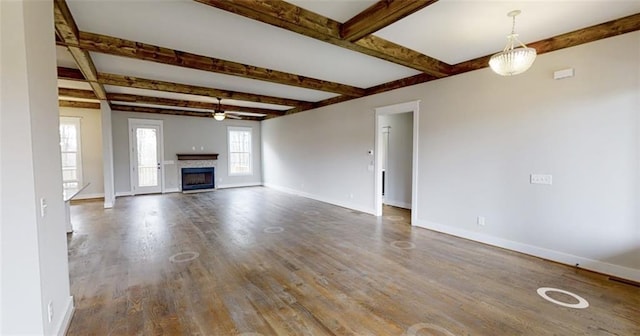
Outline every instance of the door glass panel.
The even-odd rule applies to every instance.
[[[154,128],[137,128],[136,131],[137,139],[138,183],[139,187],[149,187],[158,186],[158,176],[157,139],[157,130]]]

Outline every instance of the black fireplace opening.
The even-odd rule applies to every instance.
[[[181,172],[182,174],[182,190],[185,191],[191,190],[210,189],[215,189],[215,167],[206,167],[204,168],[182,168]]]

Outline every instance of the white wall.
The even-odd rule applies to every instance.
[[[102,152],[102,131],[100,110],[94,109],[87,109],[60,107],[60,116],[65,117],[80,117],[81,131],[82,171],[83,183],[90,183],[90,185],[74,198],[76,199],[104,197],[104,191],[103,163]]]
[[[411,208],[412,182],[413,115],[410,111],[409,113],[404,113],[380,116],[380,123],[381,127],[390,126],[389,133],[389,141],[387,150],[388,160],[388,165],[385,169],[386,188],[384,199],[384,204],[405,208]]]
[[[640,234],[639,197],[640,125],[640,31],[539,56],[534,65],[527,73],[510,78],[500,77],[485,69],[294,115],[263,122],[264,161],[264,183],[294,192],[305,192],[313,197],[360,209],[373,209],[373,173],[367,170],[366,150],[373,147],[374,108],[414,100],[421,100],[419,134],[418,220],[414,224],[542,256],[551,259],[633,279],[640,280]],[[554,184],[550,186],[528,184],[530,173],[552,173]],[[574,66],[576,77],[557,81],[552,79],[553,71]],[[476,217],[486,216],[486,227],[476,226]]]
[[[62,197],[62,179],[59,143],[55,45],[53,27],[53,3],[42,1],[0,1],[1,14],[0,18],[2,46],[1,54],[2,84],[0,138],[2,157],[1,167],[2,195],[1,241],[2,259],[2,296],[0,313],[2,317],[1,335],[52,335],[61,332],[68,321],[73,307],[69,286],[65,221]],[[45,199],[47,204],[45,216],[40,216],[40,199]],[[53,306],[53,319],[49,322],[47,316],[47,306],[50,301]]]
[[[129,157],[128,146],[129,146],[128,123],[128,118],[163,120],[164,144],[164,161],[173,160],[174,164],[164,165],[165,171],[165,190],[172,191],[177,191],[179,187],[179,179],[176,153],[219,153],[216,171],[216,187],[220,188],[249,185],[258,185],[262,184],[260,141],[261,135],[260,123],[255,121],[226,120],[222,122],[216,121],[211,118],[190,117],[166,115],[113,111],[112,118],[115,182],[116,194],[130,193]],[[253,163],[254,173],[250,176],[228,176],[228,166],[227,126],[252,127],[253,155]]]
[[[262,122],[263,170],[264,182],[267,186],[366,212],[373,213],[373,197],[374,193],[373,178],[373,170],[369,171],[368,167],[373,164],[373,157],[366,151],[374,149],[374,128],[373,111],[355,106],[351,103],[341,104],[336,108],[325,108],[307,113],[299,113]]]

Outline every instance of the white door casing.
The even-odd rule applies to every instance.
[[[164,178],[163,155],[164,151],[163,144],[163,120],[135,119],[129,119],[130,174],[131,192],[134,195],[140,194],[159,193],[163,192],[164,188]]]
[[[411,221],[412,225],[417,224],[418,212],[418,153],[419,127],[419,110],[420,100],[416,100],[408,102],[386,106],[375,108],[375,113],[374,160],[375,171],[374,178],[374,208],[376,216],[382,216],[382,165],[383,167],[381,151],[383,138],[381,134],[379,117],[383,115],[388,115],[411,112],[413,117],[413,124],[412,155],[413,160],[412,167],[412,178]]]

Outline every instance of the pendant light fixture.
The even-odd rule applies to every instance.
[[[218,100],[218,106],[214,111],[213,115],[214,119],[218,121],[222,121],[224,120],[226,116],[225,111],[222,110],[221,105],[221,98],[217,98]]]
[[[512,18],[512,29],[511,34],[507,35],[508,42],[503,51],[495,54],[490,59],[489,64],[492,70],[496,73],[503,76],[510,76],[522,73],[529,69],[535,60],[537,54],[535,49],[526,47],[518,38],[518,34],[515,33],[515,18],[522,12],[519,10],[513,10],[506,15]]]

